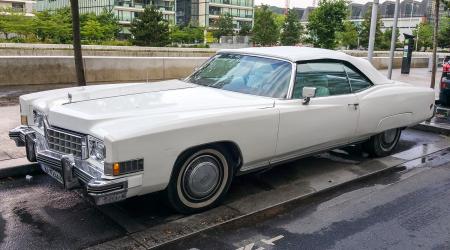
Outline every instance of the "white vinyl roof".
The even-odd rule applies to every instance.
[[[309,60],[330,59],[346,61],[350,63],[356,67],[370,79],[375,84],[380,84],[391,83],[392,81],[388,79],[371,65],[366,59],[351,56],[345,53],[338,51],[316,48],[289,46],[278,46],[274,47],[255,47],[236,49],[227,49],[219,50],[218,53],[233,53],[255,55],[271,57],[283,59],[293,62],[305,61]]]

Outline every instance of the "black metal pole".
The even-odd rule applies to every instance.
[[[80,24],[79,15],[78,0],[70,0],[71,6],[72,19],[73,41],[73,45],[75,62],[77,81],[79,86],[86,86],[86,83],[84,71],[84,67],[82,57],[81,43],[80,30]]]
[[[440,1],[442,0],[435,0],[434,17],[434,24],[433,39],[432,64],[432,72],[431,79],[430,88],[435,88],[435,84],[437,69],[437,44],[439,28],[439,15]]]

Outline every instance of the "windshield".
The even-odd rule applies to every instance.
[[[278,98],[286,98],[291,76],[291,64],[288,62],[274,59],[264,58],[253,56],[234,54],[219,54],[213,58],[203,67],[187,79],[188,82],[205,86],[254,95]]]

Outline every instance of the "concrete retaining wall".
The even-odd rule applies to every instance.
[[[182,78],[187,76],[192,72],[194,68],[202,64],[209,57],[94,57],[86,56],[84,61],[87,82],[91,83],[114,82],[147,81]],[[15,85],[48,84],[64,84],[76,82],[74,59],[70,56],[62,56],[55,57],[49,56],[43,57],[23,56],[21,57],[0,57],[0,86]]]
[[[85,45],[83,51],[87,82],[92,83],[140,81],[150,81],[185,77],[208,58],[216,53],[217,49],[191,48],[162,48],[150,47]],[[72,46],[68,45],[40,44],[14,44],[0,43],[0,86],[11,85],[36,84],[67,84],[76,82]],[[414,52],[413,56],[412,67],[427,68],[431,53],[425,52]],[[387,69],[389,60],[387,51],[375,51],[373,63],[377,69]],[[342,52],[355,56],[362,57],[367,57],[367,51],[357,51],[350,50]],[[395,54],[394,68],[400,68],[402,52],[398,50]],[[438,57],[443,57],[445,53],[440,53]]]
[[[140,57],[209,57],[215,54],[215,52],[220,48],[181,48],[159,47],[116,46],[89,45],[83,45],[82,47],[84,56],[117,56]],[[9,43],[0,43],[0,56],[73,56],[72,45],[66,44],[31,44]],[[358,57],[367,57],[367,51],[359,50],[342,50],[346,53]],[[413,52],[413,57],[430,57],[432,53],[428,52]],[[386,57],[389,55],[389,51],[374,51],[374,57]],[[395,51],[395,57],[401,57],[403,52],[401,51]],[[438,53],[438,56],[442,58],[445,54],[449,56],[449,53]]]
[[[429,57],[413,57],[411,63],[411,68],[427,68],[429,63]],[[373,64],[375,68],[380,69],[387,69],[389,64],[389,57],[374,57],[372,61]],[[401,68],[402,61],[402,57],[395,57],[393,63],[393,68]]]
[[[92,83],[117,82],[142,81],[150,81],[181,78],[188,76],[193,70],[204,62],[209,57],[113,57],[85,56],[84,61],[87,82]],[[72,56],[0,56],[0,86],[12,85],[39,84],[61,84],[76,83],[74,60]],[[412,67],[419,68],[428,67],[429,57],[415,57],[412,62]],[[388,66],[389,57],[375,57],[373,61],[375,67],[379,69],[386,69]],[[401,58],[399,57],[394,59],[394,68],[401,68]]]
[[[109,56],[140,57],[209,57],[215,54],[218,49],[206,48],[182,48],[160,47],[148,47],[126,46],[112,46],[90,45],[83,45],[82,48],[84,56]],[[73,49],[72,45],[62,44],[31,44],[9,43],[0,43],[0,56],[73,56]]]

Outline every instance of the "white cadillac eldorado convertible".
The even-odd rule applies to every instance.
[[[197,212],[217,205],[227,192],[234,176],[258,170],[327,150],[355,143],[364,143],[364,148],[373,156],[386,156],[396,147],[402,129],[419,123],[433,116],[435,95],[431,89],[415,87],[408,84],[389,80],[378,72],[367,60],[330,50],[295,47],[272,47],[221,50],[185,80],[173,80],[151,83],[115,84],[68,88],[28,94],[20,97],[21,126],[10,131],[9,136],[20,146],[25,146],[28,160],[39,162],[41,169],[68,188],[84,187],[97,204],[116,202],[127,198],[164,190],[171,205],[178,211],[184,213]]]

